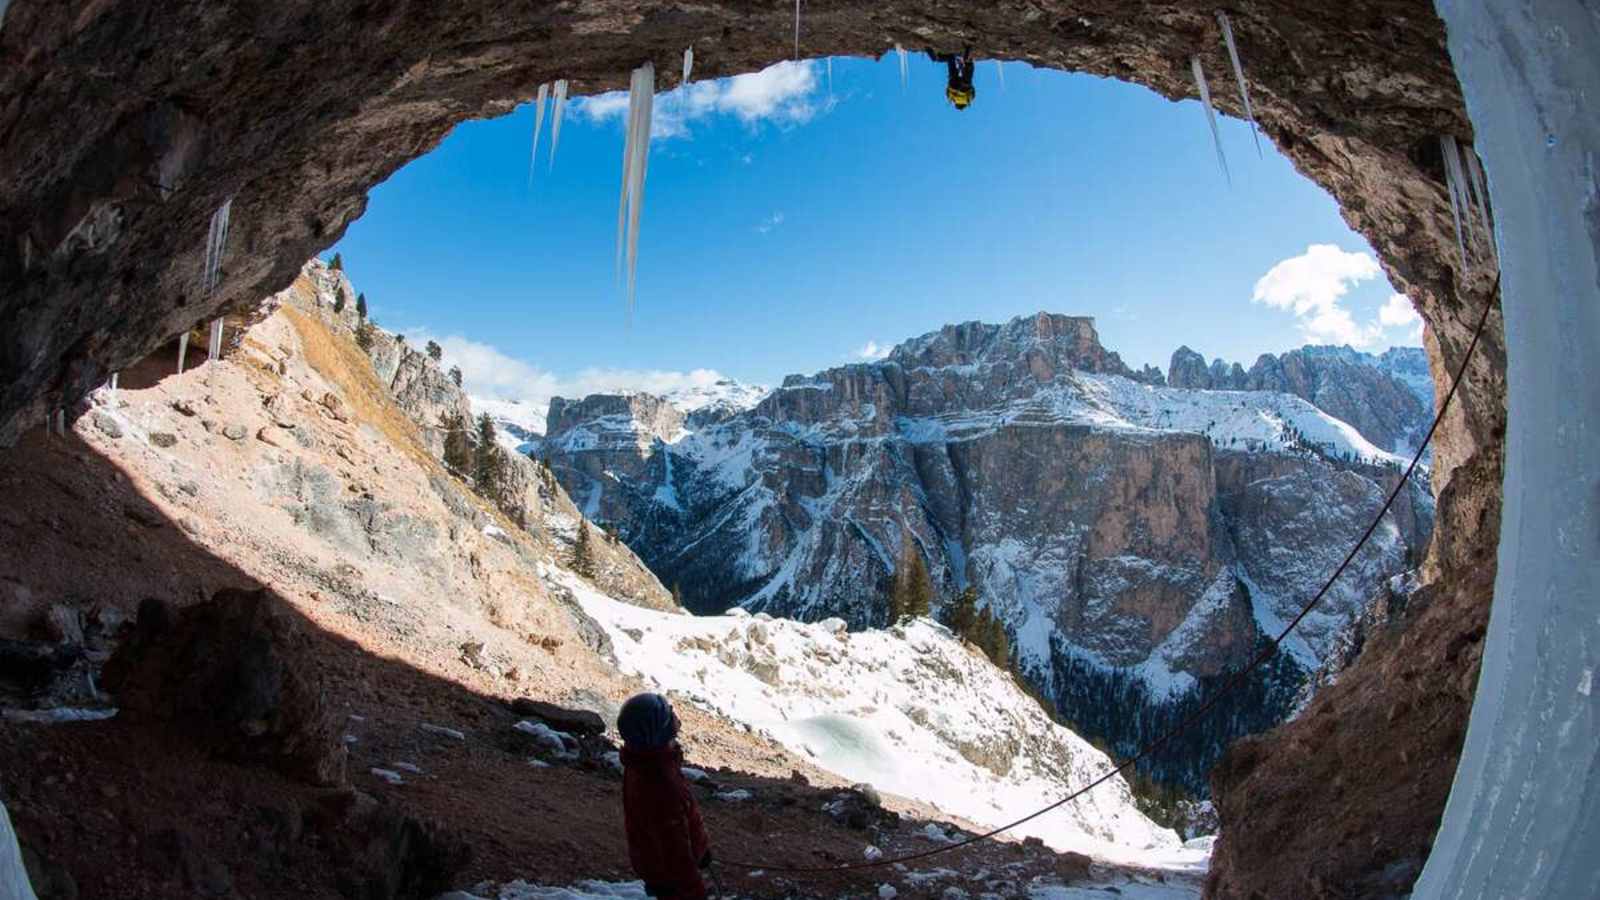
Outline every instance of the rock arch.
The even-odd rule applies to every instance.
[[[433,148],[460,120],[505,113],[545,81],[568,78],[577,94],[622,88],[630,68],[649,58],[667,72],[691,44],[702,78],[753,70],[792,54],[792,6],[782,3],[683,4],[666,2],[492,0],[278,0],[272,3],[155,4],[104,0],[11,0],[0,34],[0,447],[180,331],[286,287],[304,258],[331,245],[364,209],[366,192],[405,162]],[[1282,0],[1231,0],[1227,5],[1249,75],[1257,120],[1301,172],[1328,190],[1429,324],[1427,343],[1438,374],[1458,364],[1495,276],[1490,265],[1463,267],[1457,255],[1438,136],[1474,137],[1440,17],[1426,0],[1352,0],[1334,5]],[[803,55],[879,55],[895,45],[970,44],[978,54],[1124,79],[1173,98],[1193,95],[1188,59],[1197,54],[1217,85],[1231,80],[1211,1],[1001,0],[980,5],[941,0],[817,0],[805,5]],[[1447,697],[1450,714],[1464,724],[1489,596],[1482,574],[1494,565],[1506,416],[1506,351],[1497,311],[1439,441],[1439,526],[1426,571],[1439,588],[1433,641],[1446,641],[1453,667],[1415,690]],[[1309,800],[1337,806],[1345,824],[1363,835],[1437,820],[1447,780],[1411,800],[1419,813],[1403,824],[1336,793]],[[209,216],[232,196],[233,235],[216,295],[196,292]],[[1250,843],[1250,823],[1238,819],[1220,857],[1219,893],[1272,891],[1248,858],[1225,849]],[[1336,726],[1349,711],[1322,702],[1302,721]],[[1231,89],[1213,91],[1224,112],[1241,113]],[[1331,866],[1314,874],[1331,884],[1349,873]],[[1469,248],[1477,261],[1489,258],[1481,235]],[[1397,860],[1368,855],[1373,870]],[[1408,785],[1396,755],[1394,783]]]

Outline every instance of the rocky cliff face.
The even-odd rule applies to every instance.
[[[1145,692],[1134,707],[1175,703],[1244,660],[1265,634],[1275,633],[1320,584],[1380,507],[1397,459],[1296,396],[1276,392],[1210,393],[1145,384],[1098,341],[1090,319],[1039,313],[1000,325],[965,323],[907,341],[882,362],[838,367],[811,377],[792,376],[750,411],[703,422],[651,397],[595,397],[552,405],[541,454],[585,512],[615,528],[692,610],[714,613],[735,605],[810,620],[838,616],[858,627],[884,622],[884,588],[908,539],[935,578],[940,606],[971,584],[1008,625],[1023,672],[1074,721],[1095,719],[1093,679]],[[1425,490],[1412,490],[1387,520],[1378,541],[1292,641],[1286,682],[1317,665],[1331,638],[1386,576],[1401,569],[1431,528],[1432,503]],[[1137,739],[1131,714],[1097,731],[1119,744]],[[1167,773],[1196,784],[1201,770],[1172,763]]]
[[[1345,347],[1308,346],[1278,355],[1262,354],[1247,372],[1240,364],[1214,360],[1208,366],[1204,357],[1184,345],[1172,354],[1167,383],[1174,387],[1209,390],[1286,392],[1301,397],[1331,415],[1356,427],[1364,437],[1381,447],[1406,455],[1421,441],[1433,416],[1433,389],[1426,356],[1421,347],[1395,347],[1378,356]]]
[[[364,353],[379,384],[385,386],[384,398],[409,419],[407,433],[417,435],[423,452],[442,462],[446,438],[452,421],[474,422],[474,408],[466,393],[425,353],[406,344],[399,336],[372,326]],[[491,499],[509,521],[547,547],[553,557],[565,560],[585,519],[547,469],[528,457],[497,446],[491,451],[501,460]],[[353,335],[361,323],[353,301],[357,294],[343,272],[331,269],[319,259],[311,259],[293,286],[263,303],[263,310],[286,306],[316,316],[352,349],[358,346]],[[594,582],[602,591],[652,607],[672,608],[671,597],[642,563],[626,547],[598,539],[590,544],[596,560]],[[469,427],[462,438],[476,451],[478,435]],[[452,485],[442,496],[459,496],[465,485]]]

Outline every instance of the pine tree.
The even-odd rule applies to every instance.
[[[361,320],[366,320],[368,313],[368,306],[364,292],[358,294],[356,305],[356,309],[358,316]]]
[[[342,314],[347,304],[347,296],[344,286],[340,285],[337,290],[333,306],[333,309],[336,314]]]
[[[369,351],[374,343],[376,326],[371,322],[363,322],[357,328],[355,334],[355,340],[358,346],[364,351]]]
[[[474,483],[479,494],[492,501],[499,503],[499,485],[502,465],[501,452],[496,442],[494,422],[486,412],[480,415],[477,423],[478,443],[476,448],[473,471]]]
[[[1001,621],[986,607],[978,616],[976,628],[976,642],[997,668],[1006,669],[1010,664],[1010,655],[1009,638]]]
[[[336,251],[330,263],[330,269],[334,271],[342,271],[343,266],[341,254]]]
[[[450,377],[455,386],[461,388],[463,380],[461,370],[456,366],[452,366],[449,372]]]
[[[902,619],[930,615],[933,589],[929,573],[908,529],[903,533],[901,550],[891,591],[891,624]]]
[[[435,361],[439,361],[442,357],[442,347],[435,341],[429,340],[426,345],[426,351],[428,356]]]
[[[447,416],[440,424],[445,431],[444,450],[444,461],[446,466],[464,477],[472,473],[474,462],[473,448],[468,433],[468,425],[464,417],[457,412]]]
[[[589,527],[586,521],[580,520],[576,539],[573,547],[572,570],[582,577],[592,579],[595,573],[595,568],[592,549],[590,543]]]
[[[978,598],[976,587],[971,585],[962,591],[947,610],[945,624],[959,637],[966,640],[971,640],[978,620],[977,602]]]

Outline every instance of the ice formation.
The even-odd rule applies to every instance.
[[[1465,203],[1460,157],[1456,141],[1451,135],[1441,135],[1440,142],[1446,178],[1447,191],[1449,196],[1459,254],[1463,268],[1467,265],[1461,208]]]
[[[214,213],[211,219],[206,246],[204,266],[202,277],[202,293],[211,294],[220,282],[220,268],[226,245],[231,215],[232,197],[229,197]]]
[[[684,50],[682,73],[680,83],[680,87],[686,86],[689,82],[693,66],[694,54],[692,46]]]
[[[994,61],[1000,85],[1003,91],[1005,86],[1004,64],[1002,60],[996,59]]]
[[[1235,78],[1239,88],[1244,111],[1251,128],[1252,136],[1259,156],[1262,155],[1257,124],[1254,118],[1246,80],[1229,18],[1225,12],[1217,11],[1217,18],[1229,55]]]
[[[630,318],[634,302],[639,223],[647,165],[652,123],[655,75],[652,63],[647,62],[632,72],[630,87],[629,113],[622,167],[622,186],[619,200],[616,262],[619,281],[623,279],[623,264],[626,257],[626,283],[627,307]]]
[[[220,358],[224,319],[220,317],[212,321],[210,326],[208,346],[208,361],[214,361]]]
[[[1468,183],[1474,191],[1479,223],[1483,228],[1486,240],[1493,253],[1494,248],[1493,231],[1489,217],[1489,204],[1484,173],[1475,148],[1463,144],[1460,148],[1466,163],[1466,168],[1470,177]]]
[[[555,81],[554,90],[554,107],[552,113],[552,143],[549,155],[549,168],[553,170],[555,156],[559,141],[565,106],[567,100],[568,82],[565,78]]]
[[[796,0],[795,5],[794,34],[794,57],[797,61],[800,55],[799,50],[801,23],[801,4],[802,0]]]
[[[177,365],[177,374],[181,375],[184,369],[187,350],[189,339],[189,331],[187,330],[180,334]]]
[[[528,173],[528,184],[531,188],[534,176],[537,148],[542,127],[545,106],[549,95],[550,83],[543,83],[538,86],[535,104],[535,118],[532,135]]]
[[[1215,112],[1201,62],[1198,56],[1193,56],[1191,60],[1193,74],[1211,133],[1220,168],[1231,187],[1231,179],[1221,142]]]
[[[909,68],[907,52],[903,46],[898,42],[893,46],[897,54],[900,74],[903,89],[908,85],[909,75]]]
[[[828,88],[829,96],[831,97],[833,93],[833,71],[832,58],[831,56],[826,59],[826,65]]]

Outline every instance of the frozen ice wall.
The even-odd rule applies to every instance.
[[[1423,898],[1600,898],[1600,646],[1600,259],[1600,116],[1600,21],[1592,0],[1437,0],[1487,172],[1503,275],[1509,416],[1499,568],[1479,686],[1460,764],[1435,846],[1413,896]]]

